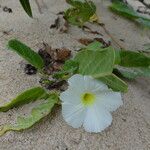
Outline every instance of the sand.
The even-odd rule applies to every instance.
[[[30,129],[20,132],[9,132],[2,137],[0,137],[0,150],[149,150],[150,148],[150,79],[143,78],[139,78],[134,81],[126,81],[129,85],[129,90],[126,94],[122,94],[124,103],[125,104],[113,113],[113,121],[111,126],[101,133],[97,134],[92,134],[85,132],[82,128],[78,129],[74,129],[66,124],[61,115],[61,108],[57,108],[53,113],[45,118],[39,123]],[[56,14],[68,7],[64,0],[44,0],[48,7],[48,9],[42,14],[40,14],[36,5],[32,0],[32,4],[34,16],[34,19],[30,19],[22,10],[18,0],[14,0],[8,1],[4,0],[0,0],[0,5],[3,6],[11,7],[14,13],[7,13],[2,11],[0,7],[0,103],[1,105],[7,102],[16,96],[20,92],[30,87],[38,85],[38,75],[27,76],[24,72],[22,67],[22,59],[14,53],[8,50],[6,46],[8,39],[17,38],[24,42],[36,50],[40,47],[43,41],[48,43],[53,47],[65,47],[72,50],[77,49],[82,46],[75,40],[79,38],[90,37],[94,37],[94,35],[81,31],[79,28],[71,26],[68,34],[61,34],[57,31],[49,28],[56,18]],[[143,49],[143,44],[150,42],[150,32],[144,30],[133,23],[119,16],[114,14],[107,9],[109,2],[105,1],[95,0],[98,10],[97,12],[99,17],[106,25],[106,27],[119,43],[127,49],[134,50]],[[5,113],[0,113],[0,125],[10,122],[13,123],[18,115],[30,112],[31,108],[37,104],[26,105],[18,109],[13,109]],[[93,29],[97,29],[103,34],[105,39],[109,41],[109,37],[105,34],[103,30],[96,26],[92,26]],[[4,31],[10,31],[8,35],[2,33]],[[124,39],[124,42],[123,42],[118,39]]]

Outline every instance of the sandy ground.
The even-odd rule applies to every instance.
[[[141,78],[129,83],[129,92],[123,95],[124,105],[115,112],[113,114],[113,122],[111,126],[101,133],[95,134],[86,133],[83,129],[74,129],[66,124],[61,115],[61,109],[59,108],[53,112],[53,116],[48,116],[39,123],[30,129],[22,132],[10,132],[1,137],[0,138],[0,150],[149,150],[150,148],[150,79]],[[3,6],[11,7],[14,13],[7,13],[2,11],[0,7],[0,104],[3,104],[16,96],[20,92],[30,87],[38,85],[38,76],[36,75],[31,76],[25,75],[21,66],[22,60],[21,58],[7,49],[6,47],[8,39],[18,38],[36,50],[38,49],[43,40],[48,43],[53,47],[66,47],[73,50],[81,46],[75,39],[86,37],[93,37],[93,35],[83,32],[76,27],[70,27],[68,34],[61,34],[55,30],[50,30],[50,26],[56,18],[56,13],[64,10],[67,6],[64,0],[44,0],[48,7],[48,10],[42,14],[40,14],[33,0],[32,3],[33,10],[34,15],[34,19],[30,19],[23,11],[17,0],[5,1],[7,0],[0,0],[0,5]],[[95,0],[98,10],[99,18],[105,23],[107,28],[110,32],[125,48],[133,50],[134,49],[142,49],[144,44],[150,42],[150,33],[138,27],[132,22],[130,22],[108,11],[106,2],[101,3],[100,0]],[[13,109],[6,113],[0,113],[0,125],[10,122],[14,122],[17,116],[21,114],[28,113],[35,104],[30,104],[17,109]],[[93,29],[96,29],[103,33],[106,40],[110,38],[104,34],[103,30],[96,26],[92,26]],[[3,34],[3,31],[10,31],[8,35]],[[124,39],[124,42],[119,41],[119,39]]]

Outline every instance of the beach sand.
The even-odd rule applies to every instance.
[[[75,129],[66,124],[61,115],[61,108],[59,107],[50,115],[43,119],[42,121],[31,128],[22,132],[9,132],[0,138],[0,150],[149,150],[150,148],[150,79],[146,78],[139,78],[133,81],[126,81],[129,85],[129,91],[121,96],[123,96],[124,105],[114,112],[112,125],[101,133],[97,134],[86,133],[83,128]],[[23,10],[19,3],[19,0],[14,0],[8,1],[4,0],[0,0],[0,80],[0,104],[2,105],[12,99],[19,93],[31,87],[39,85],[39,79],[38,75],[29,76],[24,73],[22,65],[25,61],[16,54],[7,49],[7,43],[9,39],[16,38],[25,43],[37,51],[41,47],[42,41],[46,42],[54,48],[65,47],[72,50],[79,49],[82,45],[77,42],[77,39],[82,38],[86,38],[101,37],[84,32],[80,29],[71,25],[68,33],[60,33],[54,29],[50,29],[50,25],[54,23],[54,21],[57,17],[57,13],[64,10],[69,7],[64,0],[44,0],[44,1],[48,8],[41,14],[33,0],[31,4],[32,5],[34,18],[33,19],[29,18]],[[107,29],[121,45],[130,50],[134,50],[143,49],[143,44],[150,42],[150,32],[141,28],[134,23],[111,12],[108,9],[109,2],[107,1],[100,2],[100,0],[95,0],[99,20],[105,23]],[[0,125],[7,123],[14,123],[18,115],[28,114],[32,108],[39,102],[33,104],[29,104],[16,109],[11,110],[6,113],[0,113]],[[92,29],[97,30],[103,34],[104,39],[109,40],[111,39],[99,26],[87,24],[88,27],[89,25]],[[13,12],[11,13],[4,12],[1,8],[5,6],[10,7]],[[119,40],[123,38],[123,42]],[[8,34],[4,33],[6,30]]]

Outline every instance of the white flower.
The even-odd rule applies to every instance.
[[[78,74],[73,76],[68,80],[69,86],[67,90],[65,92],[61,93],[60,98],[62,101],[62,113],[65,120],[68,124],[75,128],[81,127],[82,124],[86,131],[91,132],[100,132],[110,125],[112,121],[112,117],[110,112],[115,111],[118,107],[122,105],[123,103],[121,99],[121,93],[117,92],[114,92],[110,89],[108,89],[107,85],[89,76],[85,76],[79,75]]]

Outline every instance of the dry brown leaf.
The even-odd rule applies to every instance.
[[[78,42],[82,44],[87,46],[88,45],[93,42],[93,40],[88,38],[81,38],[77,40]]]
[[[103,44],[103,47],[108,47],[112,44],[111,43],[110,41],[106,42],[103,38],[97,38],[91,39],[85,38],[81,38],[77,40],[78,42],[84,45],[86,45],[86,46],[95,41],[97,41]]]
[[[63,63],[55,62],[54,62],[52,66],[52,67],[54,71],[58,71],[62,69]]]
[[[71,54],[71,51],[70,50],[65,48],[60,48],[62,49],[55,49],[53,55],[54,56],[51,56],[53,60],[58,61],[64,61],[69,58],[70,58]]]
[[[56,61],[62,61],[62,62],[69,58],[71,55],[71,51],[69,49],[65,48],[60,48],[52,49],[47,43],[43,43],[44,45],[44,49],[43,47],[44,51],[46,51],[48,53],[53,61],[53,62]]]

